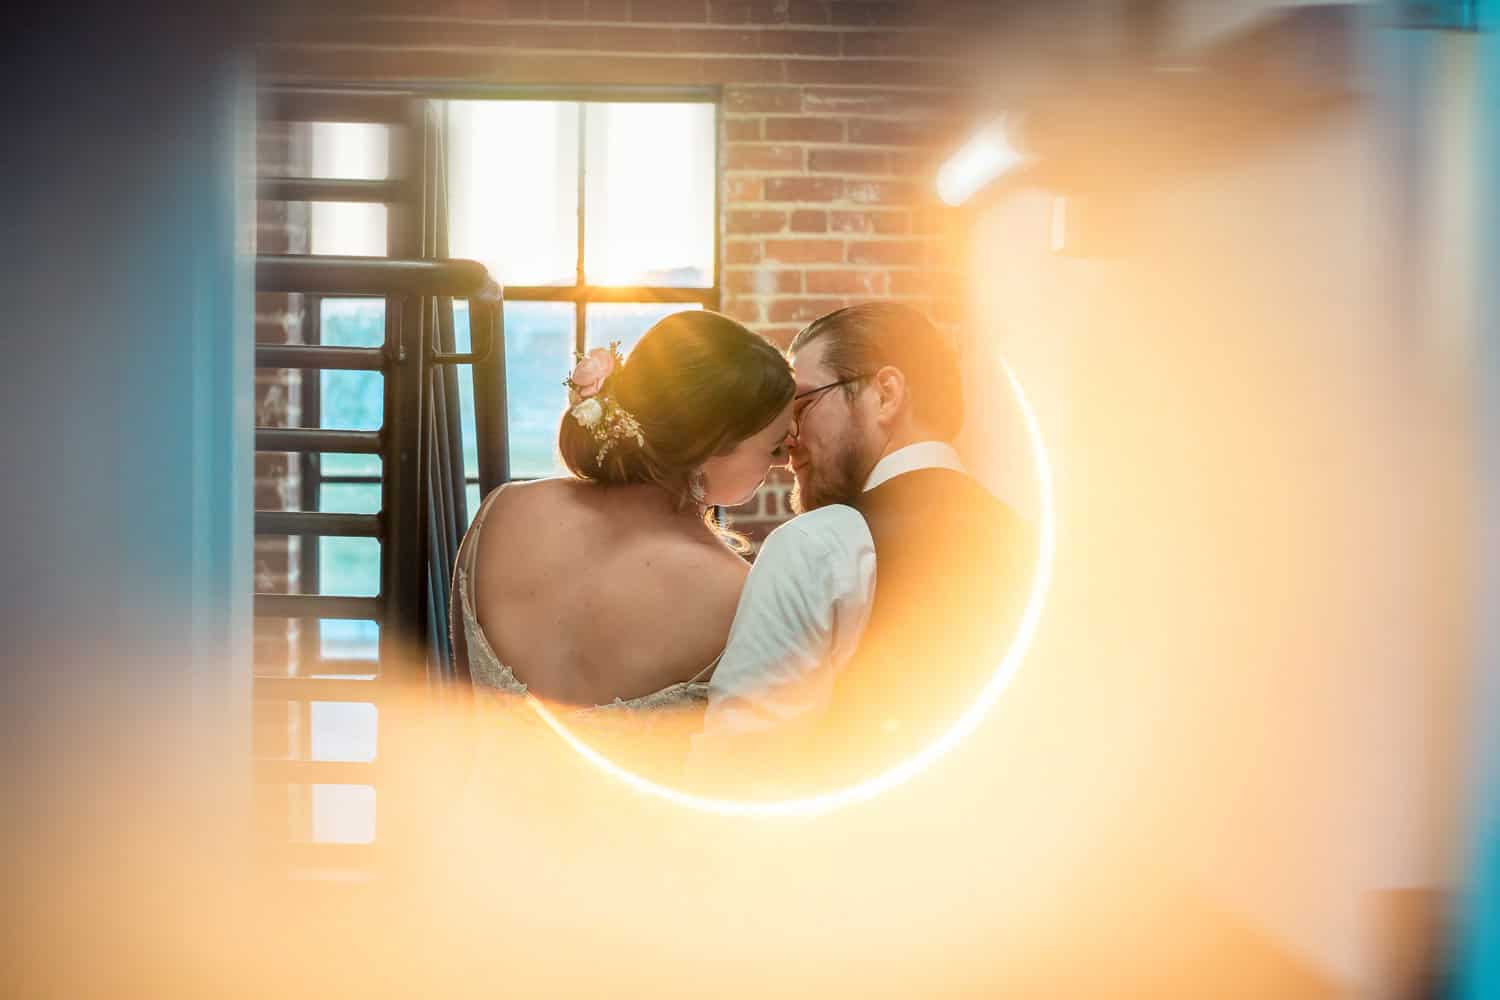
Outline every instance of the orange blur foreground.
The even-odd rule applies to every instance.
[[[423,691],[383,704],[379,836],[352,866],[346,854],[281,843],[274,830],[246,839],[247,804],[225,793],[229,776],[182,758],[149,775],[124,765],[50,768],[36,779],[54,807],[37,813],[6,853],[18,922],[7,936],[12,995],[151,997],[244,996],[1074,996],[1344,996],[1334,979],[1219,900],[1176,862],[1197,791],[1151,780],[1117,781],[1135,764],[1127,748],[1068,739],[1040,671],[1022,672],[992,720],[924,775],[875,799],[815,818],[726,818],[642,796],[591,767],[537,721],[489,704],[436,709]],[[643,769],[683,735],[668,725],[634,748]],[[143,741],[181,731],[186,708],[135,728]],[[1226,848],[1226,862],[1244,871],[1259,864],[1253,834]]]

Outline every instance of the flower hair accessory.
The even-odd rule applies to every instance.
[[[605,382],[623,362],[615,340],[606,348],[595,348],[584,354],[575,354],[576,364],[572,373],[563,383],[569,390],[570,415],[582,426],[590,432],[599,445],[595,460],[600,464],[617,441],[633,438],[639,446],[644,446],[644,438],[639,424],[635,417],[604,391]]]

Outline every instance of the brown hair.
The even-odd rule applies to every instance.
[[[827,343],[821,361],[842,380],[872,374],[885,365],[895,367],[904,374],[915,419],[943,440],[951,440],[961,430],[965,413],[962,380],[957,354],[950,340],[917,310],[897,303],[870,302],[839,309],[814,320],[795,337],[788,352],[794,354],[819,338]],[[857,387],[849,383],[843,390],[852,397]]]
[[[563,461],[576,477],[605,484],[654,483],[685,499],[689,477],[706,460],[766,428],[793,398],[796,386],[787,360],[772,344],[726,316],[707,310],[690,310],[667,316],[651,327],[601,389],[638,420],[645,444],[630,439],[616,442],[599,463],[597,439],[568,412],[563,415],[557,444]]]

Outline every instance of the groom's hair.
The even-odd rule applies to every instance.
[[[826,343],[821,361],[841,379],[853,379],[891,365],[901,371],[905,378],[914,417],[923,428],[944,440],[952,440],[963,426],[964,402],[960,365],[953,343],[919,311],[899,303],[871,302],[842,308],[816,319],[795,337],[788,351],[792,355],[819,339]],[[852,383],[843,388],[851,397],[858,388]]]

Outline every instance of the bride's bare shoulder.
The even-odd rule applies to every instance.
[[[482,501],[490,505],[489,521],[503,521],[517,518],[532,520],[545,511],[556,511],[577,505],[592,487],[571,477],[554,477],[525,481],[512,481],[498,488]]]

